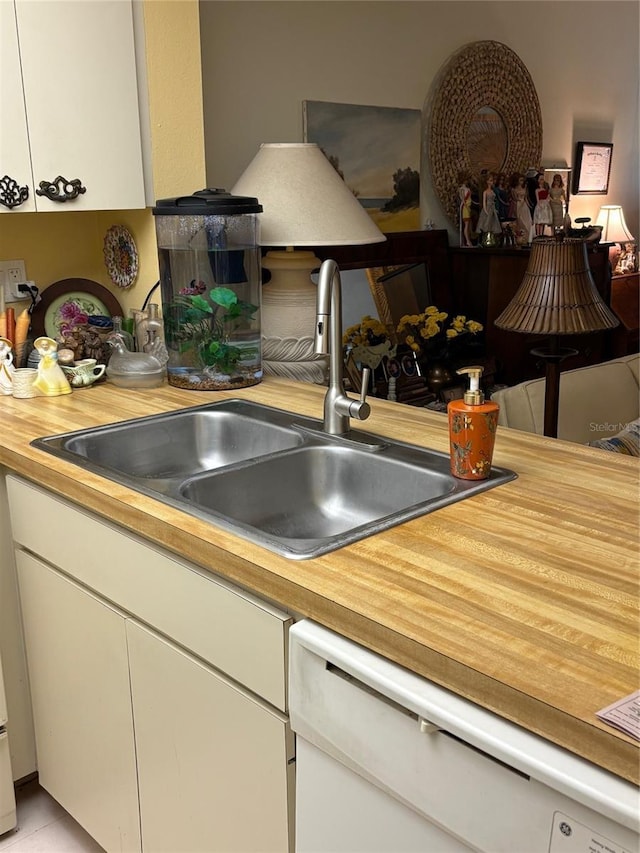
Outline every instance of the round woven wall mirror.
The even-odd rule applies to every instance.
[[[517,55],[503,43],[482,40],[465,46],[449,59],[436,80],[427,134],[430,165],[435,192],[449,220],[455,225],[459,224],[459,197],[460,175],[468,176],[478,187],[483,171],[504,172],[508,177],[515,172],[525,173],[530,167],[539,167],[542,151],[542,123],[540,106],[531,76]]]

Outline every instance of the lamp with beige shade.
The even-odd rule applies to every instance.
[[[262,246],[274,247],[262,260],[272,278],[262,288],[262,360],[264,373],[320,383],[326,382],[326,358],[314,354],[316,307],[316,287],[309,276],[321,263],[312,251],[296,247],[359,245],[381,242],[386,239],[318,146],[312,143],[264,143],[234,186],[231,193],[256,196],[264,208],[260,220]]]
[[[626,223],[623,210],[620,205],[603,205],[600,209],[595,225],[602,228],[601,242],[615,244],[610,250],[610,257],[613,273],[617,275],[627,272],[637,272],[637,265],[635,239],[629,230]],[[627,263],[623,269],[621,265],[623,257],[627,257],[629,253],[621,251],[631,245],[629,252],[633,258],[631,264]]]

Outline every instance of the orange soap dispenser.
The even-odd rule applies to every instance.
[[[497,403],[485,400],[484,394],[480,388],[480,380],[483,370],[481,366],[472,366],[459,369],[456,373],[469,375],[469,389],[465,392],[463,400],[453,400],[448,405],[451,471],[455,477],[471,480],[486,479],[490,474],[498,417],[499,407]]]

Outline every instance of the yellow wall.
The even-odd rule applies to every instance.
[[[205,160],[199,10],[198,0],[145,0],[144,12],[154,188],[154,199],[190,194],[205,187]]]
[[[125,311],[130,307],[140,307],[146,295],[158,278],[157,252],[153,219],[150,209],[130,211],[27,213],[0,216],[0,258],[5,259],[25,259],[27,278],[33,280],[41,291],[48,285],[65,278],[86,278],[105,286],[115,295]],[[104,261],[103,249],[105,233],[111,225],[122,225],[128,228],[134,238],[139,252],[140,262],[138,276],[131,288],[124,290],[111,283]]]
[[[33,280],[41,291],[54,282],[67,278],[87,278],[106,286],[116,297],[125,311],[129,308],[139,308],[158,277],[157,253],[154,222],[150,209],[140,210],[83,212],[29,213],[12,212],[0,215],[0,260],[25,259],[27,279]],[[154,198],[190,193],[205,187],[204,144],[198,0],[144,0],[147,77],[150,116]],[[123,290],[112,283],[104,263],[103,249],[105,233],[111,225],[124,225],[132,233],[140,255],[140,265],[137,280],[129,289]]]

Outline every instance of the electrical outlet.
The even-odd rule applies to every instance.
[[[9,301],[14,300],[20,300],[28,298],[28,294],[23,293],[19,291],[18,285],[26,282],[26,270],[24,260],[9,260],[7,261],[0,261],[0,285],[4,287],[4,292],[5,300]]]
[[[19,266],[9,267],[7,270],[7,279],[10,284],[16,284],[23,283],[26,279],[25,267],[22,261]]]

